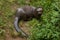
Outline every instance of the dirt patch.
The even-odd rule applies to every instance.
[[[30,33],[29,32],[29,28],[30,30],[28,22],[22,21],[23,22],[19,25],[23,31],[29,35]]]
[[[9,27],[7,27],[6,30],[6,35],[5,40],[26,40],[28,39],[24,38],[18,36],[14,38],[15,37],[12,37],[10,32],[11,32]],[[21,22],[20,25],[21,29],[28,34],[29,34],[29,28],[26,26],[28,26],[27,22]],[[15,32],[16,32],[16,30],[12,31]]]
[[[13,22],[14,21],[14,14],[13,17],[11,17],[11,19],[7,19],[2,11],[0,11],[0,14],[1,16],[6,21],[6,25],[4,26],[5,27],[4,30],[5,30],[5,40],[27,40],[26,38],[23,38],[18,36],[14,38],[14,37],[12,37],[11,32],[15,32],[16,30],[14,29]],[[28,24],[26,22],[22,22],[20,25],[23,31],[26,32],[27,34],[29,34],[29,30],[28,30],[29,29],[28,26],[27,26]],[[11,11],[14,12],[17,9],[18,6],[15,4],[15,5],[11,5]],[[13,28],[13,30],[10,29]],[[11,20],[11,19],[13,19]],[[3,13],[3,14],[2,14]]]

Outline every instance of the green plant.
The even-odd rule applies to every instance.
[[[31,0],[34,2],[30,3],[35,6],[43,5],[42,6],[44,10],[43,9],[43,13],[40,20],[41,20],[40,23],[38,23],[33,26],[32,25],[31,32],[31,37],[30,35],[29,40],[60,40],[60,24],[59,26],[60,20],[60,12],[59,14],[60,10],[59,7],[60,9],[59,5],[59,1],[57,0],[35,0],[37,1]]]

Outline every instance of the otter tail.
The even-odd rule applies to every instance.
[[[19,26],[19,20],[20,18],[19,17],[15,17],[14,26],[16,31],[22,33],[23,36],[28,37],[28,36]]]

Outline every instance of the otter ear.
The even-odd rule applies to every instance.
[[[42,11],[42,8],[37,8],[37,11]]]

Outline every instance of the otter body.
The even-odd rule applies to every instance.
[[[15,18],[14,25],[15,28],[17,32],[21,32],[23,34],[21,35],[27,36],[27,35],[20,27],[19,29],[19,25],[18,25],[20,20],[22,20],[27,21],[32,19],[33,18],[39,18],[37,17],[41,16],[42,12],[42,8],[40,7],[37,8],[32,6],[23,6],[25,7],[21,7],[17,9]]]

